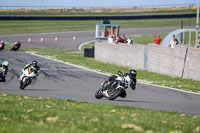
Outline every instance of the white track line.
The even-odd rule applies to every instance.
[[[51,60],[56,62],[63,63],[64,64],[73,66],[79,68],[89,71],[97,73],[103,75],[109,76],[112,74],[100,72],[95,70],[93,70],[80,66],[76,65],[66,62],[61,61],[59,60],[53,59],[49,57],[42,56],[34,53],[26,52],[27,53],[37,56],[43,58]],[[181,92],[192,94],[199,95],[200,97],[200,93],[199,93],[188,91],[178,89],[164,86],[156,85],[147,83],[143,83],[139,82],[138,83],[146,85],[158,87],[166,89],[168,89]]]
[[[79,51],[81,51],[81,47],[89,43],[94,42],[97,40],[93,40],[91,41],[85,42],[79,45]]]

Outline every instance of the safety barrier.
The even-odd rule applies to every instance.
[[[168,14],[150,15],[143,15],[125,16],[0,16],[0,20],[130,20],[147,19],[159,19],[176,18],[195,18],[196,16],[195,12],[190,14]]]
[[[95,58],[100,61],[118,65],[123,66],[131,67],[137,69],[142,69],[162,74],[184,78],[192,79],[196,80],[200,80],[200,63],[199,59],[200,55],[200,49],[194,48],[190,48],[183,46],[177,46],[173,48],[168,47],[164,46],[159,46],[154,44],[150,44],[146,46],[145,45],[135,44],[131,46],[124,44],[116,44],[102,43],[96,42],[95,47]]]

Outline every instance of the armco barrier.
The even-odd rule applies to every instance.
[[[116,44],[102,43],[96,42],[95,47],[95,58],[100,61],[117,65],[131,67],[137,69],[143,69],[162,74],[179,77],[187,78],[196,80],[200,80],[200,59],[199,61],[200,55],[200,49],[193,48],[189,48],[184,46],[175,46],[175,48],[171,48],[164,46],[159,46],[154,44],[150,44],[146,46],[137,44],[135,44],[131,46],[124,44]]]

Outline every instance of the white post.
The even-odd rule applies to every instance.
[[[189,32],[189,48],[191,45],[191,29]]]
[[[200,0],[197,0],[197,13],[196,18],[197,16],[196,21],[196,45],[198,42],[198,37],[199,23],[199,6]]]

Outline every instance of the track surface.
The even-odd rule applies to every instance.
[[[110,101],[106,99],[97,100],[94,96],[95,91],[99,88],[100,83],[104,81],[107,77],[107,76],[94,72],[77,67],[72,66],[46,59],[22,52],[18,52],[0,51],[0,62],[7,59],[10,63],[10,65],[6,83],[0,83],[0,92],[14,94],[21,94],[31,96],[37,96],[59,98],[68,99],[72,99],[91,102],[93,103],[114,104],[125,105],[139,107],[146,109],[156,110],[160,110],[177,111],[183,113],[196,114],[200,114],[200,96],[195,94],[191,94],[154,86],[142,84],[137,83],[137,88],[134,92],[130,89],[127,90],[127,97],[124,99],[118,98],[114,101]],[[34,59],[38,60],[39,64],[41,68],[41,73],[39,77],[29,86],[23,91],[19,89],[19,82],[17,78],[19,77],[21,69],[27,63]],[[90,35],[90,32],[75,32],[78,34],[84,34],[86,37],[82,40],[80,42],[88,41],[90,37],[85,35]],[[77,41],[77,45],[70,46],[73,44],[66,45],[60,46],[67,49],[77,49],[79,45]],[[48,47],[54,46],[50,44],[44,46]],[[35,46],[38,44],[31,44],[30,46]],[[11,38],[14,36],[9,36],[8,39]],[[52,34],[44,34],[48,36]],[[66,34],[73,34],[71,33],[63,33]],[[93,34],[91,38],[95,37]],[[67,40],[65,44],[68,44]],[[145,28],[145,33],[147,33],[146,30]]]
[[[137,84],[137,88],[134,92],[130,89],[126,90],[128,95],[125,99],[117,98],[116,101],[110,101],[105,99],[99,100],[95,99],[94,95],[95,91],[99,88],[100,83],[104,81],[107,76],[83,69],[69,65],[68,65],[28,54],[21,52],[0,52],[0,61],[7,59],[10,63],[10,67],[6,83],[1,83],[0,92],[16,94],[21,94],[33,96],[52,97],[67,99],[73,99],[97,103],[115,104],[133,106],[139,107],[147,109],[158,110],[166,110],[177,111],[185,113],[196,114],[200,114],[200,95],[189,94],[172,90],[162,88],[158,87],[141,84]],[[29,86],[24,90],[19,90],[19,82],[17,78],[19,77],[21,68],[28,62],[34,59],[38,60],[40,62],[41,70],[41,74],[33,84]]]
[[[2,35],[0,36],[0,40],[4,40],[6,42],[14,42],[19,41],[22,43],[22,47],[35,48],[55,48],[62,49],[77,50],[80,44],[85,42],[90,41],[95,39],[95,31],[77,31],[75,32],[70,32],[58,33],[38,34],[18,35]],[[146,34],[150,34],[154,33],[156,34],[160,33],[164,33],[172,31],[178,28],[176,27],[169,27],[165,28],[146,28],[126,29],[120,30],[120,33],[121,35],[126,34],[131,35]],[[55,37],[59,38],[57,43],[55,43]],[[31,43],[28,43],[28,38],[30,37],[31,39]],[[45,41],[42,43],[40,41],[42,36],[43,40]],[[76,40],[74,41],[73,42],[73,38],[75,35]]]

